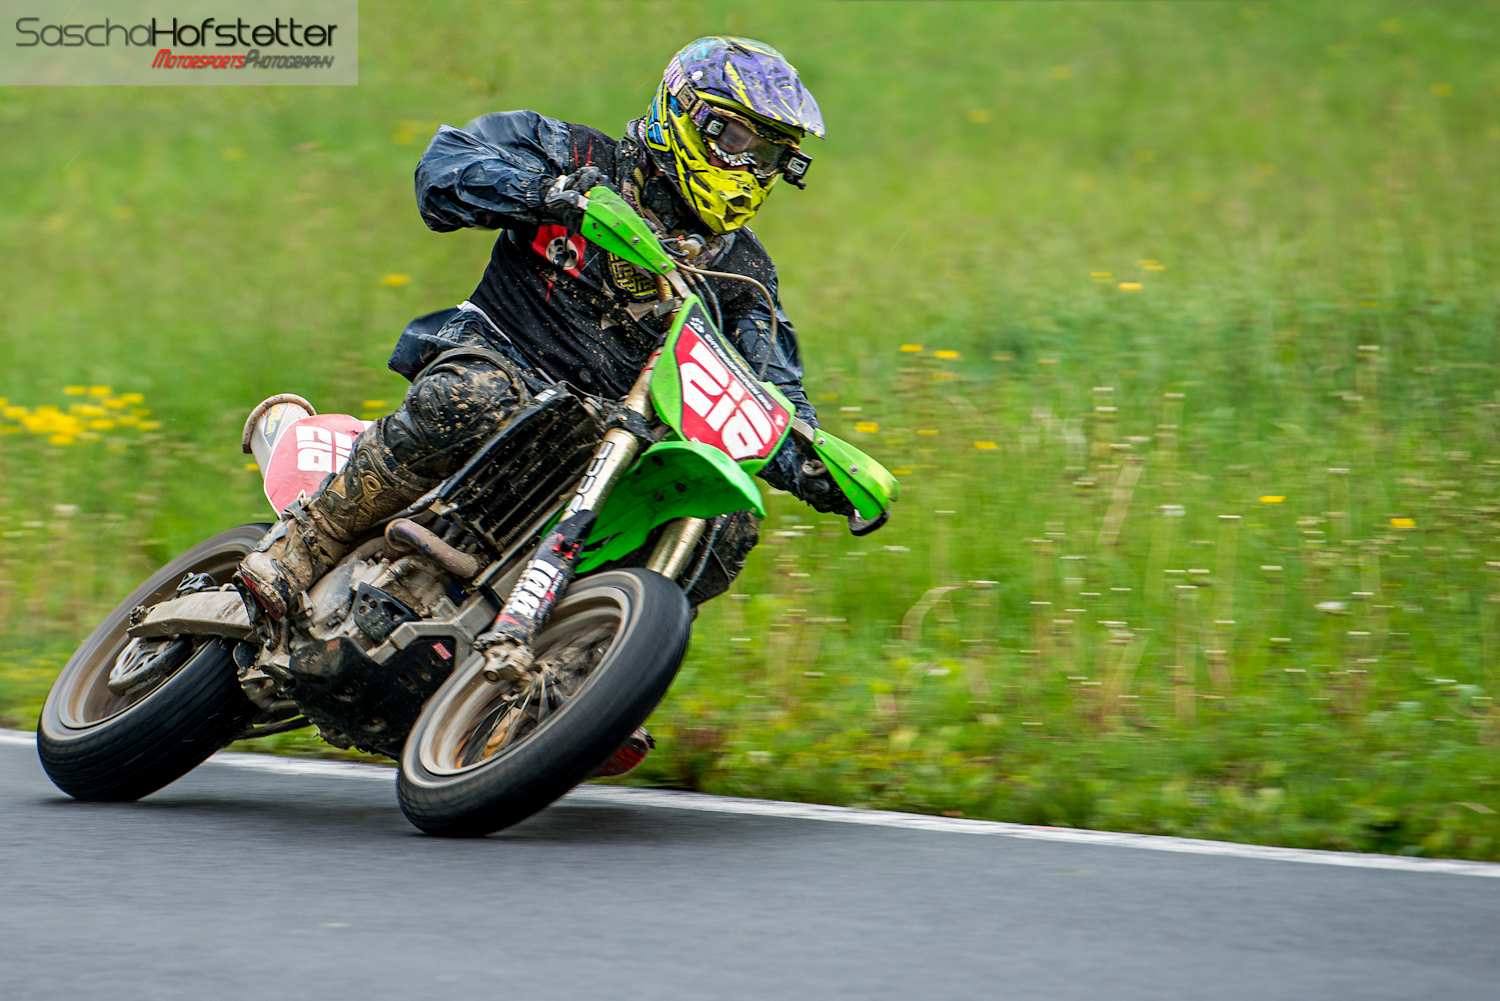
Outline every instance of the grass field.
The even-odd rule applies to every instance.
[[[394,408],[405,384],[382,366],[407,318],[463,299],[482,272],[492,234],[429,234],[413,209],[410,171],[435,125],[520,106],[615,132],[640,111],[677,43],[725,31],[770,40],[802,69],[830,124],[806,192],[778,191],[755,229],[774,254],[824,421],[896,469],[905,493],[889,528],[860,541],[786,496],[771,496],[764,543],[731,595],[704,609],[687,665],[652,726],[665,740],[635,779],[721,792],[1314,847],[1500,859],[1500,353],[1496,340],[1500,218],[1500,24],[1489,5],[1060,3],[381,4],[362,3],[360,87],[338,89],[0,89],[0,396],[7,397],[0,458],[0,713],[26,725],[72,645],[148,569],[211,532],[267,512],[236,440],[247,407],[273,391],[297,391],[324,409],[373,414]]]

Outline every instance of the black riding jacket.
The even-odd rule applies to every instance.
[[[416,166],[416,197],[425,224],[437,232],[469,227],[502,229],[480,284],[469,299],[487,315],[527,362],[548,376],[604,398],[623,399],[657,342],[664,327],[647,310],[658,299],[653,278],[556,223],[542,207],[543,192],[555,177],[591,165],[603,170],[634,204],[672,234],[697,233],[708,243],[709,260],[700,267],[753,277],[766,286],[776,300],[777,338],[769,342],[770,314],[762,294],[750,283],[707,278],[720,306],[724,333],[757,371],[766,360],[766,376],[794,403],[798,416],[816,426],[816,415],[801,384],[802,372],[795,332],[779,305],[775,267],[764,247],[747,227],[717,238],[695,217],[643,153],[633,121],[624,140],[616,140],[595,129],[547,118],[529,110],[488,114],[459,129],[441,126]],[[797,453],[785,445],[760,473],[770,484],[800,494]]]

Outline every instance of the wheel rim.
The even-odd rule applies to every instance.
[[[479,671],[483,661],[476,657],[466,664],[462,680],[434,708],[434,717],[419,738],[418,759],[423,769],[434,775],[454,775],[478,769],[516,752],[563,715],[599,675],[599,666],[608,660],[618,644],[630,614],[630,599],[621,589],[596,587],[561,602],[534,646],[535,662],[543,668],[537,677],[526,684],[486,682]]]
[[[158,691],[173,677],[205,654],[215,637],[204,637],[195,642],[194,650],[179,666],[154,681],[124,695],[116,695],[108,686],[111,670],[131,639],[127,634],[129,619],[128,611],[112,623],[107,633],[91,644],[87,662],[80,667],[78,675],[58,704],[58,718],[63,725],[71,729],[84,729],[102,724],[137,706]],[[151,606],[174,595],[184,573],[207,574],[219,585],[226,583],[249,547],[243,550],[213,552],[170,578],[138,604]]]

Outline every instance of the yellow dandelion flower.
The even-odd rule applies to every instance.
[[[855,428],[856,432],[863,433],[875,433],[879,430],[879,426],[877,422],[867,421],[861,421],[856,423]]]
[[[923,349],[923,345],[919,344],[904,344],[900,346],[899,350],[904,353],[920,353]]]
[[[141,393],[135,392],[122,394],[119,398],[123,403],[130,405],[137,405],[144,402],[144,397]]]
[[[140,429],[144,431],[155,430],[161,428],[161,422],[156,420],[150,421],[141,421],[139,425]]]
[[[936,429],[918,429],[917,434],[924,436],[935,436],[940,432]]]
[[[86,394],[88,390],[87,386],[77,385],[64,386],[64,391],[65,395],[81,396]]]
[[[994,450],[998,448],[996,441],[975,441],[973,446],[977,449],[984,450]]]
[[[419,134],[437,126],[422,121],[412,120],[399,120],[397,130],[392,136],[393,142],[398,145],[411,145]]]
[[[383,400],[363,400],[361,406],[367,410],[379,410],[383,409],[387,406],[387,402]]]
[[[1090,273],[1090,277],[1094,279],[1108,279],[1112,277],[1112,273],[1107,271],[1094,271]]]
[[[959,358],[959,352],[952,350],[940,350],[935,352],[935,357],[944,360],[955,360]]]
[[[409,274],[401,273],[392,273],[386,275],[379,281],[382,286],[394,288],[410,284],[411,278]]]
[[[122,409],[127,405],[126,401],[120,398],[110,398],[103,401],[104,407],[112,409]]]
[[[122,426],[132,427],[137,426],[140,422],[139,418],[127,415],[118,418],[117,423]]]
[[[247,462],[243,464],[242,468],[247,471],[259,471],[259,467],[257,463],[253,462]]]
[[[107,430],[115,428],[115,421],[106,419],[98,419],[90,422],[88,426],[92,429],[97,430]]]
[[[1415,522],[1413,518],[1400,517],[1390,518],[1390,525],[1395,528],[1408,529],[1415,528]]]
[[[71,434],[63,433],[57,433],[51,435],[48,440],[51,444],[60,446],[69,445],[74,442],[75,436]]]
[[[1139,282],[1127,282],[1118,282],[1118,287],[1121,291],[1128,292],[1137,292],[1143,290],[1143,284]]]
[[[132,416],[139,418],[144,418],[152,415],[152,410],[147,408],[139,408],[132,411]]]
[[[900,476],[909,476],[913,472],[909,469],[903,468],[890,469],[891,475]]]
[[[934,378],[938,380],[951,380],[956,378],[955,374],[950,372],[934,372]]]
[[[30,414],[27,408],[23,406],[5,406],[3,412],[5,417],[13,419],[20,419]]]
[[[1259,498],[1259,502],[1267,504],[1278,504],[1283,503],[1285,499],[1285,495],[1264,495]]]
[[[88,390],[88,395],[92,397],[108,397],[112,395],[112,388],[106,385],[91,385]]]

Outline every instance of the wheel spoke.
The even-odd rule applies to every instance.
[[[456,749],[456,753],[464,765],[471,765],[482,758],[482,744],[476,743],[471,746],[470,741],[484,734],[491,733],[499,723],[500,718],[509,706],[502,699],[496,706],[485,714],[478,725],[462,737]]]
[[[525,714],[520,707],[511,706],[497,723],[494,730],[486,742],[480,760],[485,760],[504,747],[519,728]]]
[[[547,689],[547,677],[548,673],[545,669],[540,675],[538,681],[539,690],[536,717],[535,717],[539,727],[551,713],[550,699]]]

